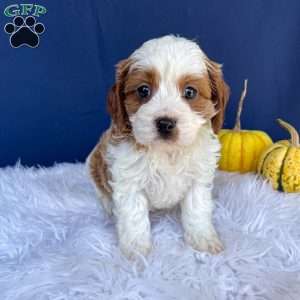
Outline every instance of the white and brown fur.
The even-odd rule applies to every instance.
[[[220,147],[216,134],[223,124],[224,113],[228,98],[229,90],[222,76],[221,66],[209,59],[195,42],[179,37],[169,35],[146,42],[129,57],[117,64],[116,81],[108,96],[108,110],[112,119],[111,127],[104,133],[99,142],[88,157],[87,164],[104,208],[115,216],[119,242],[122,251],[128,257],[133,257],[138,254],[147,255],[152,247],[149,216],[150,210],[171,208],[178,204],[181,206],[182,221],[185,241],[197,250],[219,253],[223,248],[212,223],[213,202],[211,192],[214,175],[218,160]],[[176,119],[176,127],[168,139],[162,138],[157,130],[155,121],[162,117]],[[149,99],[141,99],[137,92],[138,87],[145,84],[152,90]],[[185,86],[192,86],[197,92],[197,96],[191,100],[186,100],[183,96]]]

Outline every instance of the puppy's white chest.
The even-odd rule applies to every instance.
[[[168,161],[167,158],[163,158],[156,161],[151,161],[148,163],[146,175],[147,179],[145,183],[144,189],[151,209],[158,209],[171,208],[184,198],[185,194],[190,186],[192,177],[186,165],[181,165],[177,162]]]
[[[126,199],[140,193],[146,197],[149,205],[149,210],[171,208],[184,198],[195,181],[202,184],[211,184],[216,166],[217,158],[217,154],[219,151],[219,144],[216,138],[212,138],[210,132],[200,133],[197,141],[190,147],[186,149],[173,149],[168,153],[156,149],[138,150],[131,143],[123,143],[116,146],[112,146],[108,147],[107,155],[110,172],[112,176],[111,184],[115,195],[119,196],[126,201]]]

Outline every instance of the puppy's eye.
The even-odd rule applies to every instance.
[[[194,99],[197,95],[197,90],[194,88],[190,86],[186,86],[188,87],[185,87],[184,94],[185,95],[183,95],[185,99],[190,100]]]
[[[141,86],[137,88],[137,92],[138,96],[142,99],[144,99],[148,98],[151,94],[151,90],[149,86],[145,85],[141,85]]]

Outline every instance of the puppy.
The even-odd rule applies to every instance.
[[[139,254],[146,255],[151,249],[151,233],[149,217],[149,211],[171,208],[180,203],[181,215],[185,241],[196,250],[209,252],[215,254],[222,251],[223,247],[212,223],[213,203],[211,193],[215,171],[219,156],[220,147],[216,134],[222,126],[229,93],[229,89],[223,79],[220,65],[210,60],[195,42],[179,37],[170,35],[147,41],[128,58],[118,63],[116,67],[116,81],[108,95],[108,110],[112,119],[111,126],[104,134],[87,159],[87,164],[92,178],[99,193],[101,201],[107,212],[115,216],[120,249],[127,257],[132,258]]]

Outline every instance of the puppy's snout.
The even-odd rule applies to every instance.
[[[156,119],[156,125],[157,129],[161,136],[166,137],[170,136],[176,127],[176,121],[177,120],[166,117],[164,117]]]

